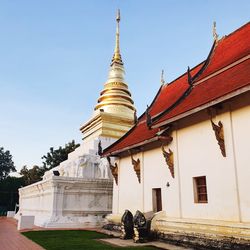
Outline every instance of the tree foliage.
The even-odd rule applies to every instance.
[[[30,169],[28,169],[26,165],[21,169],[20,173],[22,176],[25,185],[29,185],[38,181],[42,180],[42,175],[43,177],[44,173],[46,170],[45,168],[35,165]]]
[[[5,179],[9,174],[9,173],[13,171],[14,172],[16,171],[13,160],[12,161],[12,156],[8,150],[5,151],[3,147],[0,147],[0,180],[3,179]]]
[[[18,203],[19,198],[18,193],[18,188],[19,188],[25,185],[24,180],[22,177],[15,177],[9,176],[4,179],[0,180],[0,211],[1,209],[1,208],[6,211],[13,211],[15,207],[15,204]]]
[[[81,144],[75,144],[75,142],[73,139],[72,142],[67,143],[69,144],[65,144],[65,147],[61,147],[61,146],[57,149],[55,151],[53,147],[50,148],[50,152],[49,152],[41,158],[44,159],[43,166],[46,170],[53,168],[57,166],[62,162],[68,159],[68,154],[75,150]]]

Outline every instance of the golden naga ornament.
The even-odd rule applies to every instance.
[[[118,184],[118,166],[116,162],[115,165],[112,165],[110,157],[108,155],[107,160],[108,161],[111,172],[115,180],[116,184],[117,186]]]
[[[134,168],[134,170],[136,173],[139,183],[141,183],[141,172],[140,165],[140,161],[139,157],[137,160],[134,159],[132,153],[131,154],[130,153],[131,157],[132,164]]]
[[[162,152],[164,157],[169,169],[170,173],[173,178],[175,177],[174,168],[174,160],[173,153],[170,148],[168,153],[166,150],[165,151],[163,144],[162,146]]]
[[[226,157],[225,142],[224,138],[224,134],[223,125],[221,121],[218,122],[218,125],[215,124],[211,118],[211,124],[215,134],[215,136],[221,151],[221,155],[222,153],[223,157]]]

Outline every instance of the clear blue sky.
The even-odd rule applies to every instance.
[[[18,170],[24,165],[41,164],[41,156],[47,153],[51,146],[57,147],[66,143],[73,139],[80,143],[81,137],[79,126],[91,116],[93,108],[106,80],[115,40],[115,15],[117,7],[121,9],[121,51],[126,71],[126,79],[138,110],[138,114],[141,114],[154,97],[160,85],[160,72],[164,68],[166,81],[171,81],[187,70],[187,66],[194,66],[206,58],[212,44],[212,22],[216,20],[218,33],[220,37],[233,31],[250,20],[250,0],[205,0],[201,1],[153,0],[123,0],[119,1],[103,0],[76,0],[72,1],[60,0],[45,0],[41,1],[27,0],[0,0],[0,105],[1,109],[0,126],[0,145],[11,151]]]

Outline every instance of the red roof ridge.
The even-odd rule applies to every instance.
[[[202,74],[196,78],[196,81],[200,81],[201,79],[206,78],[210,75],[220,70],[238,60],[246,56],[249,52],[248,41],[250,37],[249,35],[250,29],[250,22],[248,22],[229,34],[224,36],[219,40],[215,44],[214,49],[207,66],[204,70]]]
[[[250,25],[250,21],[248,21],[248,22],[244,24],[235,30],[230,33],[226,35],[222,36],[222,38],[218,40],[218,42],[222,41],[224,39],[229,37],[242,30],[243,28],[244,30],[246,26]]]
[[[179,79],[187,74],[187,71],[185,71],[185,72],[170,82],[169,83],[165,83],[164,86],[167,86],[174,83]],[[203,60],[203,61],[191,68],[190,71],[192,71],[198,67],[202,64],[205,63],[206,60]]]
[[[154,123],[158,121],[161,117],[171,110],[177,105],[181,103],[191,92],[193,88],[193,82],[206,68],[209,62],[211,56],[214,50],[215,44],[215,42],[212,47],[206,60],[193,67],[190,71],[188,67],[188,71],[183,74],[182,77],[183,77],[193,71],[200,66],[202,67],[198,70],[198,72],[192,77],[191,75],[191,82],[190,82],[188,87],[177,100],[173,103],[167,108],[154,116],[152,122]],[[173,81],[172,83],[174,83]]]
[[[248,56],[244,56],[236,61],[237,62],[234,62],[216,71],[203,78],[202,78],[198,81],[194,83],[194,86],[201,84],[201,83],[206,81],[207,80],[212,78],[228,70],[249,59],[250,59],[250,54],[246,55]]]

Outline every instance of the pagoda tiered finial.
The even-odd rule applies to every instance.
[[[121,57],[120,50],[120,31],[119,27],[120,17],[120,11],[118,8],[117,13],[116,20],[117,24],[116,29],[116,41],[114,54],[113,56],[111,65],[113,65],[115,62],[119,64],[123,64]]]
[[[81,127],[81,131],[83,134],[83,139],[90,138],[94,138],[98,136],[108,137],[117,139],[121,137],[125,133],[135,124],[136,119],[134,102],[133,101],[127,84],[125,80],[125,71],[123,63],[121,58],[120,51],[119,37],[120,35],[119,25],[120,19],[120,12],[118,9],[116,17],[116,40],[114,52],[111,64],[109,69],[108,78],[104,85],[104,87],[101,92],[94,110],[93,116],[90,121],[85,124]],[[101,153],[101,146],[99,150]]]

